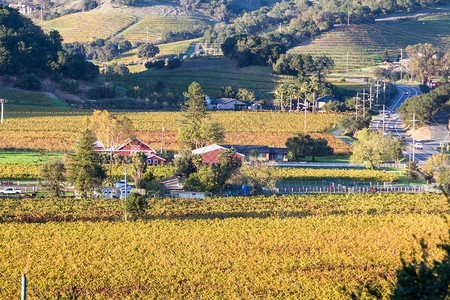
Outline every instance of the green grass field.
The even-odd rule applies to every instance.
[[[96,39],[101,38],[106,39],[112,37],[132,24],[136,21],[136,17],[129,15],[122,15],[110,13],[96,12],[83,12],[79,13],[71,14],[43,23],[43,27],[45,31],[54,30],[59,31],[64,40],[65,43],[80,42],[90,42]]]
[[[31,92],[10,88],[0,87],[0,97],[8,100],[7,104],[22,105],[45,106],[58,106],[58,100],[48,97],[45,93],[35,92]]]
[[[45,163],[52,160],[61,158],[63,153],[57,152],[46,152],[24,151],[4,151],[0,150],[0,164],[9,163],[33,164]]]
[[[255,92],[256,100],[269,99],[273,98],[272,92],[278,84],[289,82],[293,79],[272,74],[270,67],[252,66],[244,68],[238,68],[236,60],[230,60],[223,57],[215,57],[213,58],[201,58],[183,62],[182,67],[171,70],[166,69],[158,70],[149,70],[126,78],[122,78],[118,83],[127,87],[133,87],[146,82],[150,82],[154,84],[158,81],[162,81],[168,90],[176,94],[181,95],[193,81],[199,82],[205,92],[211,97],[217,97],[218,89],[223,86],[232,86],[235,88],[245,88]]]
[[[443,14],[424,18],[416,21],[389,23],[376,22],[375,24],[364,24],[338,27],[329,32],[325,33],[316,39],[311,44],[295,47],[289,51],[293,53],[309,53],[313,55],[318,55],[325,54],[332,57],[336,64],[334,72],[345,72],[347,63],[347,53],[349,53],[348,60],[349,70],[355,70],[374,65],[380,62],[382,52],[387,49],[392,60],[395,59],[400,55],[400,47],[404,49],[409,45],[420,43],[430,43],[448,51],[450,47],[450,14]]]

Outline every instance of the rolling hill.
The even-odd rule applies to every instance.
[[[429,43],[439,47],[448,52],[450,48],[450,14],[446,14],[438,15],[427,17],[413,21],[388,23],[389,22],[382,22],[345,26],[338,27],[322,35],[307,45],[301,45],[288,50],[292,53],[310,53],[313,55],[319,55],[324,54],[332,57],[336,63],[334,72],[345,72],[347,65],[347,52],[348,54],[348,66],[349,70],[356,70],[376,65],[381,62],[381,54],[387,48],[391,59],[396,59],[400,54],[400,49],[412,44],[423,43]]]

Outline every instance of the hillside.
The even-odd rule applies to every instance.
[[[44,23],[43,27],[45,31],[54,30],[59,31],[64,40],[65,43],[80,42],[90,42],[99,38],[108,39],[136,22],[136,17],[129,15],[123,15],[99,12],[87,12],[85,13],[80,13],[70,14]]]
[[[332,57],[336,63],[335,72],[345,72],[347,64],[347,52],[348,54],[348,66],[349,70],[356,70],[371,66],[381,62],[381,54],[387,48],[391,59],[397,59],[400,54],[400,48],[404,48],[409,45],[420,43],[429,43],[439,47],[446,51],[450,50],[450,13],[422,18],[414,21],[398,22],[391,23],[385,22],[377,22],[374,24],[363,24],[338,27],[322,35],[309,44],[295,47],[288,52],[295,53],[310,53],[314,55],[325,54]]]
[[[289,81],[291,77],[285,77],[272,74],[270,67],[254,66],[243,68],[238,68],[236,61],[221,57],[211,57],[185,61],[180,68],[171,70],[167,69],[157,70],[152,69],[126,78],[122,78],[117,83],[131,88],[137,85],[143,86],[147,83],[155,84],[159,81],[163,82],[166,88],[177,95],[181,95],[193,81],[199,82],[206,93],[212,97],[217,97],[218,88],[222,86],[231,86],[235,88],[244,88],[255,92],[255,96],[256,100],[273,99],[272,93],[274,87],[280,83]]]

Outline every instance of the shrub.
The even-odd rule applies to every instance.
[[[167,67],[170,69],[172,69],[180,67],[181,63],[181,62],[178,58],[174,58],[174,59],[168,61]]]
[[[104,86],[93,88],[87,91],[87,98],[95,100],[100,99],[114,98],[116,95],[116,91],[114,87],[115,86],[111,86],[105,85]]]
[[[125,208],[127,212],[131,215],[131,217],[135,219],[143,216],[148,205],[148,203],[146,197],[137,193],[133,193],[128,197],[127,198],[125,204]]]
[[[160,69],[164,68],[165,64],[165,61],[163,60],[158,60],[154,62],[153,65],[156,69]]]
[[[60,89],[64,91],[69,93],[74,94],[79,92],[79,84],[76,80],[72,80],[72,79],[67,80],[63,79],[65,80],[61,80],[59,86],[60,84]]]
[[[154,67],[154,63],[151,61],[147,61],[144,66],[148,69],[153,68]]]
[[[18,76],[15,82],[15,87],[22,88],[28,90],[39,90],[41,87],[41,83],[37,76],[33,74],[26,74],[24,75]]]

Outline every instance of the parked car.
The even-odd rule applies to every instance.
[[[7,188],[0,190],[0,195],[15,195],[13,194],[17,195],[22,193],[22,190],[13,188],[14,187],[7,187]]]
[[[414,146],[415,149],[423,149],[424,147],[425,146],[421,143],[415,143]]]

